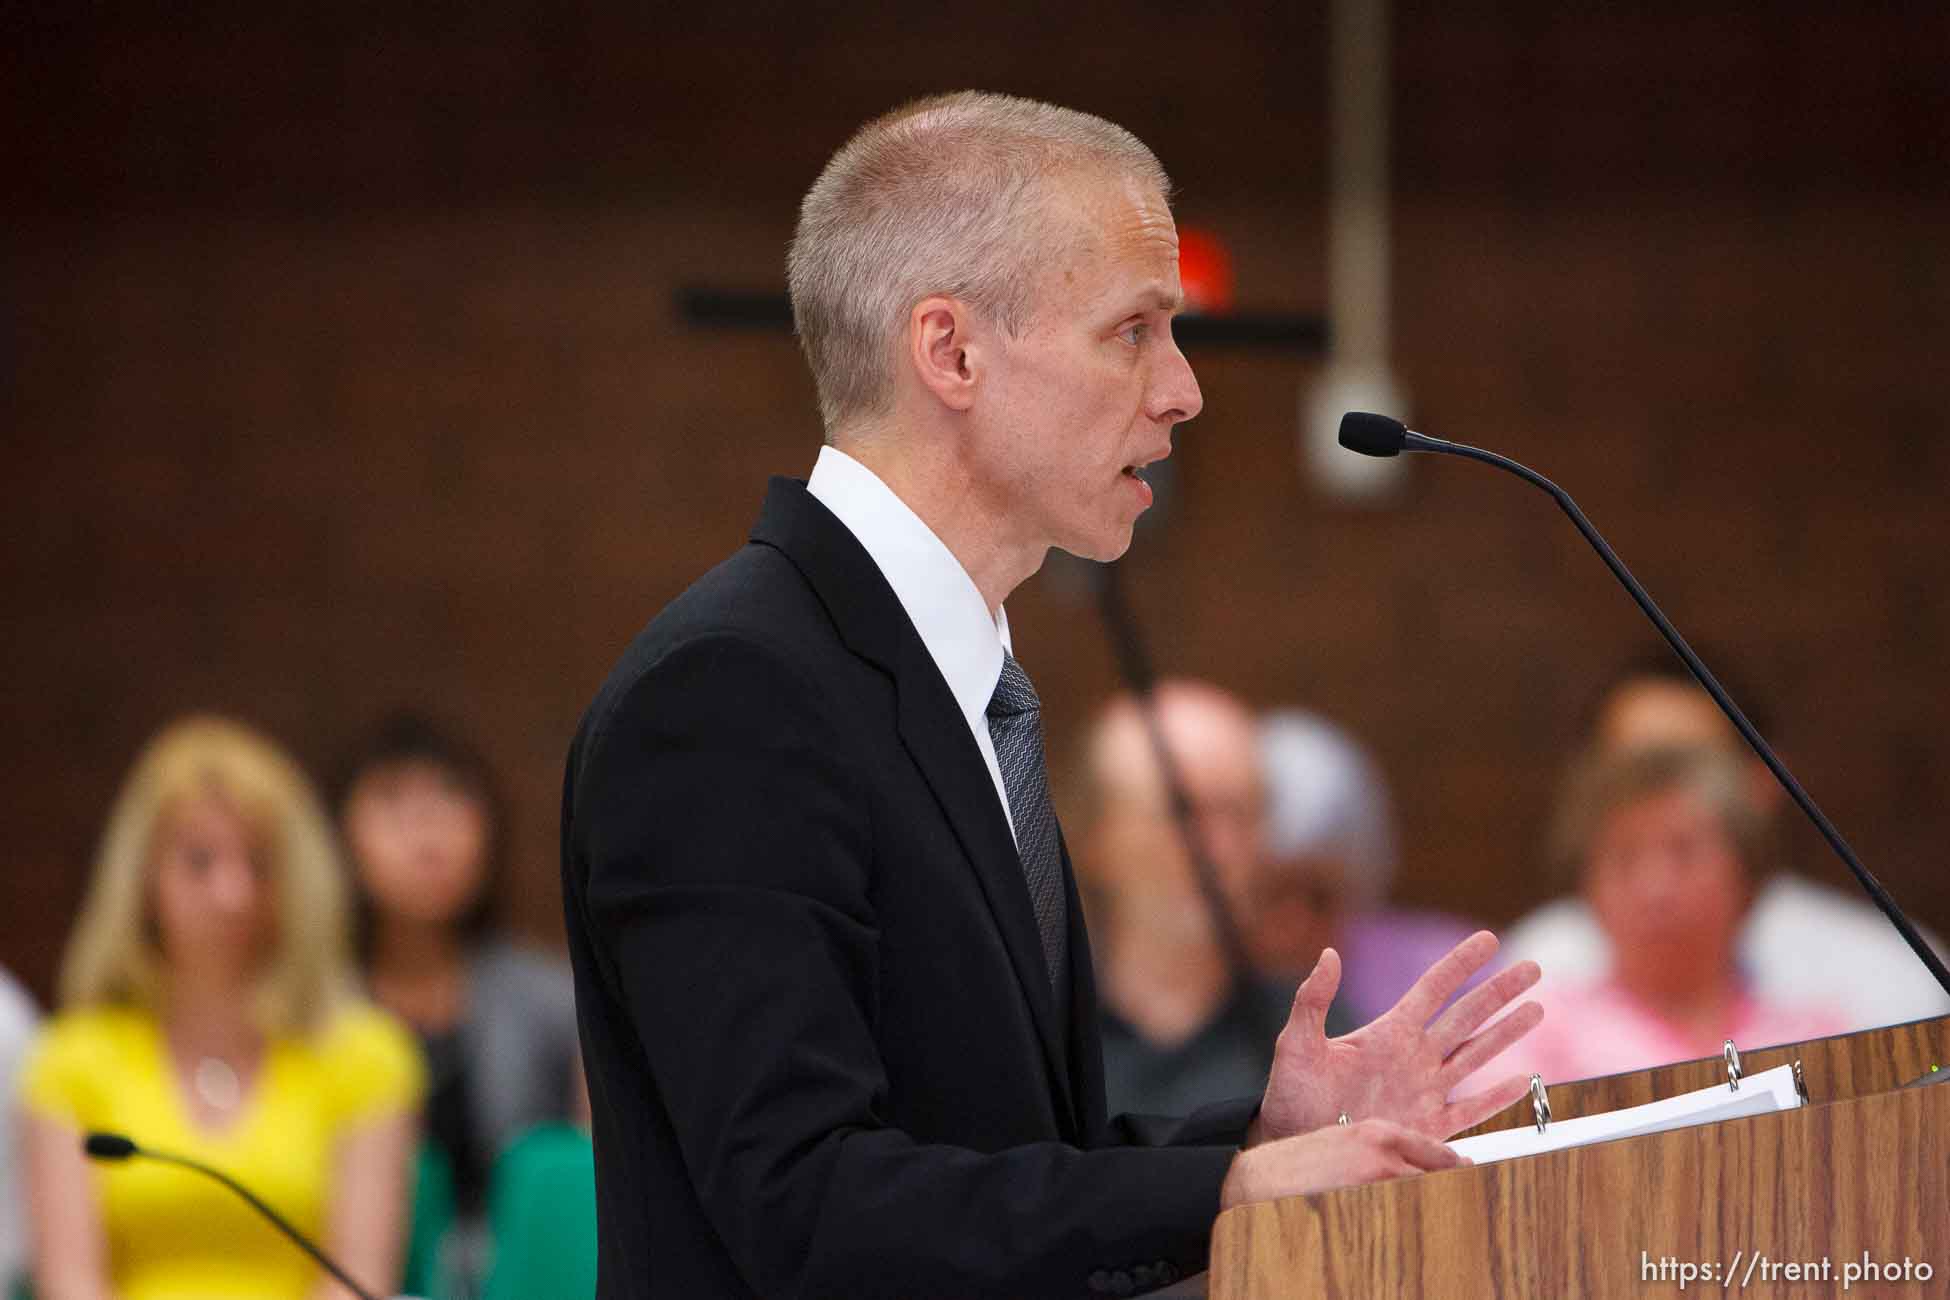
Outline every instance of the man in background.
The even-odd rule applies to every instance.
[[[1159,1114],[1186,1113],[1214,1097],[1251,1094],[1264,1080],[1299,977],[1312,969],[1321,949],[1284,985],[1260,977],[1245,950],[1229,953],[1172,807],[1157,748],[1162,740],[1189,802],[1193,831],[1235,925],[1247,922],[1263,864],[1265,794],[1252,715],[1241,702],[1215,686],[1193,680],[1162,682],[1147,701],[1119,695],[1103,708],[1086,735],[1073,828],[1077,874],[1089,916],[1102,1010],[1106,1092],[1111,1110]],[[1337,1009],[1329,1009],[1328,1035],[1351,1028]]]

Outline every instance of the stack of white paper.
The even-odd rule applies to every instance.
[[[1595,1143],[1798,1107],[1802,1102],[1793,1082],[1792,1067],[1785,1065],[1742,1078],[1737,1092],[1724,1083],[1639,1106],[1595,1115],[1551,1120],[1541,1134],[1533,1124],[1450,1142],[1452,1149],[1480,1164]]]

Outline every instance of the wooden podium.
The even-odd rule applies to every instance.
[[[1213,1300],[1271,1297],[1590,1297],[1672,1295],[1683,1294],[1840,1295],[1851,1268],[1848,1295],[1950,1296],[1950,1084],[1902,1088],[1938,1064],[1950,1072],[1950,1016],[1799,1044],[1741,1052],[1747,1074],[1801,1060],[1810,1103],[1798,1109],[1234,1209],[1215,1223],[1207,1292]],[[1630,1106],[1727,1081],[1718,1057],[1549,1088],[1558,1120]],[[1529,1120],[1526,1102],[1476,1130],[1507,1128]]]

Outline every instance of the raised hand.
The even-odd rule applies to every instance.
[[[1325,1017],[1341,982],[1339,954],[1328,948],[1297,992],[1288,1023],[1276,1042],[1274,1064],[1250,1141],[1275,1140],[1335,1124],[1341,1113],[1353,1120],[1379,1117],[1441,1141],[1474,1125],[1520,1098],[1527,1089],[1527,1076],[1513,1076],[1484,1091],[1450,1102],[1449,1094],[1482,1065],[1527,1034],[1543,1017],[1542,1007],[1528,1001],[1480,1033],[1478,1029],[1537,981],[1541,973],[1535,962],[1522,962],[1491,977],[1437,1017],[1437,1010],[1498,951],[1495,935],[1481,930],[1436,962],[1389,1011],[1358,1030],[1331,1040],[1325,1036]]]

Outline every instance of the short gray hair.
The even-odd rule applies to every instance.
[[[1170,182],[1153,153],[1128,130],[1092,115],[1023,98],[969,91],[916,100],[864,125],[830,160],[803,200],[787,263],[795,327],[814,377],[828,439],[845,422],[884,413],[891,394],[894,347],[913,304],[934,293],[957,297],[1013,336],[1033,318],[1039,274],[1061,247],[1047,223],[1048,179],[1062,172],[1093,169],[1113,176],[1135,176],[1169,197]]]

